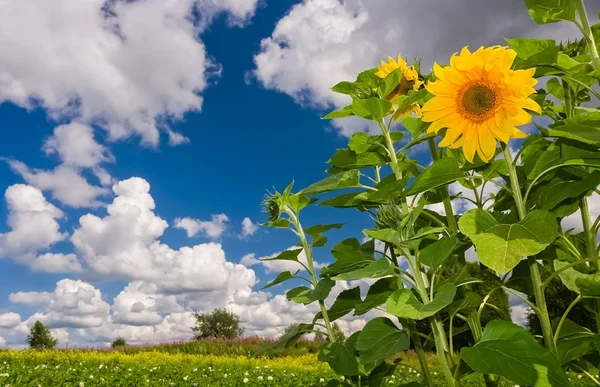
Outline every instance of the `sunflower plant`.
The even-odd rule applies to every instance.
[[[302,335],[324,329],[330,338],[319,350],[319,356],[338,376],[328,386],[380,386],[402,360],[402,352],[412,346],[418,355],[425,386],[433,386],[442,377],[448,386],[462,386],[466,378],[475,378],[485,385],[571,386],[566,370],[599,385],[600,335],[590,328],[600,326],[599,218],[591,218],[589,196],[600,193],[600,92],[600,24],[590,25],[582,0],[524,0],[531,17],[538,24],[573,22],[584,36],[578,41],[562,43],[547,39],[507,39],[508,46],[464,48],[445,64],[434,63],[430,74],[423,74],[418,59],[410,64],[400,56],[383,61],[379,67],[361,72],[354,82],[339,82],[332,90],[349,96],[350,105],[326,115],[326,120],[356,116],[372,122],[378,134],[357,133],[330,158],[326,178],[294,193],[293,184],[265,199],[269,226],[291,230],[300,240],[298,248],[272,258],[299,262],[308,274],[282,272],[267,288],[295,278],[308,283],[287,292],[287,299],[305,305],[317,303],[320,311],[311,322],[298,325],[270,347],[291,345]],[[357,238],[346,239],[331,248],[333,263],[317,272],[313,258],[314,250],[327,245],[326,231],[342,227],[341,223],[302,227],[299,213],[311,205],[357,210],[374,219],[373,227]],[[509,294],[522,299],[539,318],[542,335],[538,336],[511,321],[510,316],[481,325],[482,311],[501,308],[492,302],[495,292]],[[578,295],[561,317],[551,319],[545,298],[545,288],[556,278]],[[357,316],[369,313],[373,316],[366,325],[343,342],[334,340],[332,322],[349,314]],[[330,305],[326,301],[336,282],[358,280],[371,284],[365,295],[356,287],[342,291]],[[580,325],[569,319],[569,312],[579,302],[595,315],[596,324]],[[429,370],[426,353],[434,349],[443,375],[433,375]],[[473,345],[456,350],[453,336],[469,331]],[[498,281],[486,295],[475,292],[473,287],[491,277]],[[560,227],[563,219],[569,216],[580,218],[582,231]],[[473,276],[466,259],[480,264],[485,275]],[[297,259],[303,250],[307,262]]]

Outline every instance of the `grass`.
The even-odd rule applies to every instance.
[[[52,387],[57,386],[74,387],[193,386],[231,387],[238,386],[326,387],[324,382],[335,376],[326,364],[319,362],[315,353],[319,344],[306,340],[299,342],[297,346],[274,354],[267,358],[255,358],[249,357],[258,346],[266,341],[258,339],[242,339],[238,340],[208,340],[197,342],[186,342],[168,343],[156,346],[129,346],[122,349],[98,348],[67,349],[50,351],[10,350],[0,351],[0,386],[21,387]],[[411,350],[399,355],[402,362],[394,375],[386,379],[384,386],[401,386],[422,379],[417,358]],[[435,354],[427,354],[435,387],[446,387]],[[469,375],[462,380],[464,387],[484,386],[483,379],[477,375]],[[590,387],[595,385],[580,375],[570,374],[574,387]],[[514,387],[513,383],[502,381],[500,387]]]

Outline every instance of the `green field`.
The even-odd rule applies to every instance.
[[[122,351],[84,350],[65,350],[43,351],[25,350],[0,352],[0,386],[46,387],[63,386],[75,387],[88,386],[118,387],[123,386],[207,386],[220,387],[243,386],[287,386],[291,387],[326,386],[326,381],[335,376],[325,363],[318,362],[316,354],[310,353],[314,346],[308,343],[301,344],[296,348],[290,349],[276,357],[256,359],[244,353],[256,347],[250,343],[205,342],[153,347],[132,347]],[[387,378],[385,385],[400,386],[421,380],[417,358],[409,351],[401,357],[403,363],[393,376]],[[429,355],[436,386],[445,386],[434,356]],[[467,387],[484,385],[477,375],[464,377],[463,385]],[[573,374],[569,376],[575,387],[593,386],[585,379]],[[504,382],[499,385],[514,387],[513,383]],[[220,354],[205,354],[211,350]]]

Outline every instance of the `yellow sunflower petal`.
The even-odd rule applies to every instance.
[[[496,149],[496,139],[491,132],[488,124],[481,124],[477,129],[478,137],[477,152],[482,160],[482,161],[487,162],[494,157]]]

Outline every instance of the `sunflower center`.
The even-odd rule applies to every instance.
[[[486,83],[481,83],[477,82],[469,85],[464,88],[460,96],[460,110],[472,120],[478,122],[484,121],[491,116],[490,115],[498,104],[498,95],[495,89]]]

